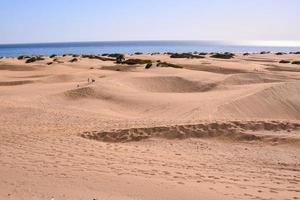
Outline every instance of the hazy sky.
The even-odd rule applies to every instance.
[[[0,43],[58,42],[67,41],[96,41],[119,40],[228,40],[232,41],[249,40],[300,40],[300,0],[0,0]]]

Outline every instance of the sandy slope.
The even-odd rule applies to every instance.
[[[31,64],[15,58],[0,59],[0,199],[300,199],[300,65],[278,64],[279,60],[300,60],[299,55],[251,54],[247,56],[239,55],[229,60],[212,59],[207,56],[205,59],[172,59],[165,55],[127,55],[126,58],[135,58],[159,60],[179,65],[184,69],[154,67],[146,71],[143,66],[119,66],[110,61],[102,61],[79,57],[79,62],[70,63],[71,56],[57,58],[64,63],[46,64],[51,58]],[[88,78],[94,79],[96,83],[87,83]]]

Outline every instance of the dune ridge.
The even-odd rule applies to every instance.
[[[80,136],[84,138],[107,142],[126,142],[139,141],[151,138],[181,139],[194,138],[223,138],[236,141],[263,141],[285,143],[295,143],[300,144],[300,138],[297,139],[285,137],[281,138],[275,134],[266,136],[254,134],[255,132],[262,131],[284,131],[288,132],[300,130],[300,123],[293,122],[271,121],[231,121],[229,122],[216,122],[196,124],[177,125],[173,126],[167,126],[144,128],[135,128],[102,132],[100,131],[83,132]],[[246,132],[251,131],[253,132]]]

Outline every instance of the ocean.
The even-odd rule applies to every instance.
[[[116,41],[114,42],[79,42],[57,43],[47,43],[25,44],[4,44],[0,45],[0,57],[14,57],[22,55],[48,55],[55,54],[59,55],[64,54],[92,54],[115,53],[128,53],[141,52],[145,53],[164,52],[195,52],[193,51],[203,52],[258,52],[262,51],[283,52],[300,51],[300,47],[286,47],[256,46],[236,45],[222,42],[206,41]]]

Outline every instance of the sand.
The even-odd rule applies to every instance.
[[[300,54],[275,55],[271,54],[236,55],[234,59],[226,60],[211,58],[207,55],[205,59],[172,59],[167,55],[126,55],[126,59],[133,58],[159,60],[181,66],[181,69],[156,67],[145,69],[145,65],[126,66],[118,65],[111,61],[104,61],[79,57],[77,62],[70,63],[72,56],[57,56],[58,62],[46,65],[54,60],[46,56],[44,60],[28,64],[16,58],[2,58],[0,62],[0,199],[66,200],[133,199],[213,199],[300,199],[300,65],[280,64],[280,60],[300,60]],[[87,83],[94,78],[94,83]]]

